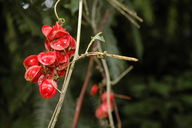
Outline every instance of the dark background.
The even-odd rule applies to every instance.
[[[132,100],[128,101],[117,98],[117,102],[122,122],[124,128],[190,128],[192,124],[192,45],[191,41],[192,35],[192,16],[192,0],[160,0],[122,0],[123,4],[130,8],[135,9],[144,20],[139,30],[134,26],[124,17],[105,1],[101,3],[101,15],[103,10],[109,9],[111,14],[104,30],[104,35],[106,42],[102,47],[110,53],[115,53],[127,56],[137,57],[140,61],[137,63],[131,63],[107,58],[112,80],[114,79],[130,65],[134,64],[134,69],[113,88],[114,92],[117,93],[131,96]],[[44,49],[44,38],[41,32],[41,28],[43,24],[54,25],[56,20],[51,3],[53,0],[5,0],[0,0],[0,15],[1,19],[0,24],[1,31],[0,54],[0,128],[43,128],[47,126],[59,95],[52,99],[42,99],[39,94],[37,85],[25,81],[24,76],[25,69],[22,64],[23,59],[32,54],[37,54]],[[78,63],[72,77],[70,86],[63,109],[56,127],[60,128],[63,127],[70,128],[71,126],[74,113],[76,99],[79,94],[86,73],[88,58]],[[90,128],[107,127],[100,124],[106,120],[99,121],[94,115],[94,112],[97,106],[97,96],[91,98],[87,92],[80,117],[79,128]],[[67,0],[59,5],[59,14],[66,19],[65,27],[75,38],[77,23],[77,0]],[[89,25],[84,23],[82,29],[81,46],[80,53],[84,51],[93,33]],[[101,76],[96,70],[93,74],[88,90],[92,84],[100,82]],[[88,5],[92,5],[92,1],[88,1]]]

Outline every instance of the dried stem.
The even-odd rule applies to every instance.
[[[139,28],[140,27],[138,23],[131,17],[133,17],[138,20],[138,21],[143,22],[143,19],[138,16],[137,17],[137,13],[131,10],[125,6],[121,3],[116,0],[106,0],[115,8],[123,15],[133,24],[137,27]]]
[[[116,85],[123,77],[133,69],[133,66],[131,66],[127,68],[123,73],[118,76],[118,78],[117,78],[113,81],[111,81],[112,86],[113,85]]]
[[[86,57],[94,56],[98,56],[97,57],[102,59],[106,57],[110,57],[123,60],[137,62],[138,60],[138,59],[131,57],[123,56],[114,54],[110,54],[105,52],[87,52],[89,53],[82,54],[74,61],[76,61]]]

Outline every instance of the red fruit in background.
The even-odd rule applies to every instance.
[[[109,109],[108,106],[107,102],[103,102],[100,106],[103,112],[108,112]],[[112,112],[114,107],[113,104],[113,103],[110,103],[110,108]]]
[[[28,68],[35,65],[39,65],[40,64],[37,58],[37,55],[31,55],[27,57],[26,57],[24,61],[23,62],[24,67],[27,68]]]
[[[56,82],[54,80],[50,79],[45,79],[39,87],[39,89],[40,93],[43,98],[51,98],[55,96],[57,92],[57,91],[58,90],[54,89],[58,87]]]
[[[48,25],[43,25],[42,29],[42,33],[47,37],[50,32],[52,29],[52,27]]]
[[[98,119],[102,119],[103,118],[108,117],[108,113],[103,111],[101,107],[99,106],[96,110],[95,115]]]
[[[108,93],[106,92],[104,92],[101,96],[102,101],[105,102],[107,101],[107,97]],[[113,102],[113,101],[115,97],[115,96],[112,92],[108,95],[110,95],[109,98],[110,96],[110,101]]]
[[[108,112],[109,110],[107,102],[105,102],[101,104],[97,109],[95,114],[98,119],[100,119],[104,118],[108,116]],[[114,107],[112,103],[110,105],[110,110],[113,111],[113,107]]]
[[[32,66],[27,69],[25,73],[25,79],[30,82],[36,83],[41,75],[42,75],[42,70],[41,72],[42,67],[40,66],[35,66],[37,65],[33,66]]]
[[[98,85],[96,85],[96,84],[92,86],[90,91],[90,95],[95,95],[98,91],[99,88]]]
[[[60,38],[55,41],[51,42],[50,46],[51,46],[52,49],[57,50],[62,50],[66,49],[69,45],[70,44],[70,40],[69,36],[65,36],[67,37]]]
[[[56,59],[56,54],[53,50],[53,52],[41,52],[40,55],[39,53],[37,57],[40,63],[46,66],[48,66],[54,64]]]

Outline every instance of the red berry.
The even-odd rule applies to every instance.
[[[62,50],[66,49],[69,45],[70,44],[70,40],[69,36],[65,36],[65,37],[57,39],[56,41],[51,42],[50,47],[51,45],[51,49],[52,48],[55,50]]]
[[[108,112],[109,108],[108,110],[108,106],[107,102],[103,102],[100,106],[103,111],[104,112]],[[110,103],[110,108],[112,112],[113,109],[113,103]]]
[[[96,85],[96,84],[92,86],[90,91],[90,95],[95,95],[98,91],[99,88],[98,85]]]
[[[57,92],[58,91],[54,88],[57,88],[57,84],[54,80],[50,79],[45,79],[39,87],[39,89],[40,93],[43,98],[51,98],[55,96]]]
[[[101,97],[102,101],[105,102],[107,101],[107,97],[108,93],[106,92],[104,92]],[[110,101],[113,102],[113,101],[115,97],[116,96],[112,93],[108,94],[110,95],[109,98],[110,96]]]
[[[104,118],[108,116],[108,112],[109,110],[107,102],[102,103],[97,109],[96,112],[96,116],[99,120],[100,119]],[[113,111],[114,106],[113,105],[111,102],[110,106],[110,110]]]
[[[104,112],[103,111],[101,107],[99,107],[96,109],[95,116],[99,119],[100,119],[104,118],[108,116],[108,113]]]
[[[50,32],[52,29],[52,27],[48,25],[43,25],[42,29],[42,33],[47,37]]]
[[[40,64],[37,58],[37,55],[31,55],[26,58],[25,59],[23,62],[24,67],[27,68],[28,68],[35,65],[39,65]]]
[[[32,66],[27,69],[25,73],[25,79],[30,82],[36,83],[38,80],[38,79],[42,74],[41,68],[43,67],[39,66],[35,66],[37,65],[33,66]]]
[[[38,54],[38,56],[37,56],[40,63],[46,66],[48,66],[54,64],[56,59],[56,53],[54,52],[40,52],[42,53]]]

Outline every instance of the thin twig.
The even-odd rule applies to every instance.
[[[94,0],[93,3],[92,10],[91,21],[91,25],[93,29],[94,30],[98,29],[96,27],[96,22],[95,24],[96,18],[95,20],[96,14],[96,9],[98,1],[99,0]],[[96,31],[93,33],[98,33]]]
[[[54,11],[55,15],[58,20],[60,19],[57,12],[57,6],[60,1],[61,0],[57,0],[54,6]]]
[[[86,54],[95,40],[93,37],[88,45],[88,46],[86,50],[85,52]],[[97,33],[94,37],[98,36],[103,32],[98,32],[100,33]]]
[[[133,24],[138,28],[140,28],[139,24],[131,17],[130,17],[125,11],[118,7],[112,2],[111,5],[115,6],[113,7],[115,8],[123,15]]]
[[[83,2],[85,10],[87,17],[89,14],[89,10],[87,4],[87,0],[83,0]]]
[[[133,24],[137,27],[140,28],[139,24],[131,17],[133,17],[138,20],[138,21],[143,22],[143,19],[138,16],[137,17],[137,13],[131,10],[116,0],[106,0],[115,8],[123,15]]]
[[[114,99],[114,103],[113,101],[114,105],[114,111],[116,116],[118,127],[118,128],[122,128],[122,122],[120,118],[118,108],[116,103]]]
[[[92,56],[89,61],[88,67],[85,80],[82,87],[78,100],[76,106],[75,113],[73,121],[73,125],[72,128],[77,128],[78,122],[79,117],[83,101],[85,93],[86,93],[86,90],[88,86],[88,84],[90,80],[91,75],[93,68],[94,60]]]
[[[58,88],[53,85],[52,86],[61,94],[61,92]]]
[[[133,69],[133,66],[131,66],[127,68],[123,73],[118,76],[115,80],[111,81],[111,85],[115,85],[128,73]]]
[[[117,98],[128,100],[131,100],[131,97],[129,96],[118,94],[115,93],[114,96]]]
[[[138,14],[136,12],[131,10],[121,3],[119,1],[115,0],[109,0],[112,2],[120,8],[132,16],[138,20],[138,21],[143,22],[143,19],[136,15]]]
[[[123,60],[136,62],[139,60],[137,58],[124,56],[114,54],[110,54],[105,52],[87,52],[89,53],[82,54],[74,61],[77,61],[83,58],[93,56],[97,56],[97,57],[102,59],[106,57],[110,57]]]

